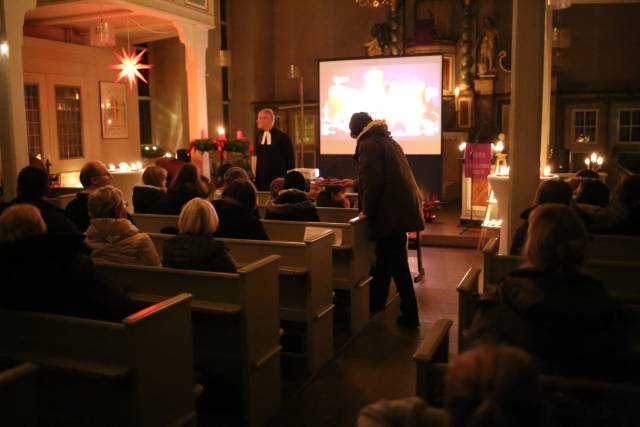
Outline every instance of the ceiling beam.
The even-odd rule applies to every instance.
[[[37,26],[41,25],[50,26],[61,26],[86,22],[96,22],[102,19],[104,20],[123,17],[132,15],[134,12],[127,9],[118,9],[102,12],[91,13],[85,14],[64,16],[30,20],[26,21],[27,24]]]

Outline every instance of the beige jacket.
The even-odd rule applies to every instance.
[[[127,219],[97,218],[92,220],[86,234],[86,244],[92,251],[91,258],[112,262],[130,264],[161,266],[161,261],[153,243],[148,235],[142,232]]]

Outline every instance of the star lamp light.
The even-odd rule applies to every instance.
[[[138,52],[131,52],[122,48],[122,55],[115,51],[113,53],[120,63],[110,65],[109,68],[114,69],[119,69],[120,71],[114,83],[117,83],[126,78],[129,84],[129,89],[132,90],[134,85],[137,85],[137,80],[138,78],[148,84],[147,80],[144,77],[139,70],[144,69],[150,69],[154,66],[150,64],[142,64],[141,61],[144,54],[148,49],[144,48]]]

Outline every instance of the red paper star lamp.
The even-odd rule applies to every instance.
[[[141,64],[140,62],[144,54],[148,50],[145,48],[137,53],[131,53],[122,48],[122,56],[115,51],[113,52],[115,56],[120,62],[119,64],[113,64],[108,67],[115,69],[119,69],[120,71],[114,83],[119,83],[122,79],[127,78],[129,83],[129,90],[133,89],[133,85],[137,85],[137,78],[139,78],[143,81],[148,84],[143,75],[138,71],[141,69],[149,69],[153,66],[149,64]]]

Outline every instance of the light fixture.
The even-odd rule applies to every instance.
[[[218,127],[217,131],[219,136],[224,136],[226,132],[225,131],[224,127],[220,126],[221,127]]]
[[[152,68],[152,65],[148,64],[141,64],[140,62],[147,49],[145,48],[138,52],[137,54],[126,51],[122,47],[122,56],[114,51],[113,53],[120,62],[120,64],[113,64],[108,67],[121,70],[116,78],[115,83],[119,83],[122,79],[127,78],[129,83],[129,90],[133,89],[133,85],[137,85],[137,80],[138,78],[147,83],[148,83],[139,70]]]
[[[390,7],[393,1],[394,0],[355,0],[355,3],[359,5],[359,6],[376,8],[389,5]]]
[[[134,85],[137,85],[137,80],[138,78],[148,84],[147,80],[144,77],[139,70],[144,69],[151,69],[153,65],[140,63],[144,54],[148,50],[145,48],[141,49],[139,52],[131,51],[128,21],[127,22],[127,51],[122,47],[122,56],[115,51],[112,51],[120,63],[110,65],[109,68],[121,70],[116,78],[115,83],[117,83],[122,79],[127,78],[129,83],[129,89],[132,90]]]
[[[547,8],[555,10],[565,9],[570,7],[572,3],[572,0],[546,0],[546,4]]]
[[[116,44],[115,32],[110,24],[102,19],[95,25],[91,28],[89,36],[89,45],[97,47],[114,47]]]
[[[0,54],[4,56],[8,56],[9,54],[9,46],[7,41],[0,43]]]

